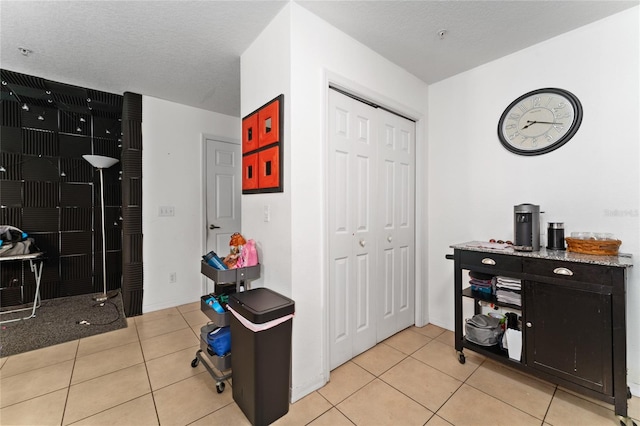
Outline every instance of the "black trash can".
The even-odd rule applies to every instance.
[[[292,319],[294,311],[294,301],[267,288],[257,288],[230,295],[228,305],[232,312],[230,325],[231,329],[231,357],[233,368],[233,398],[252,425],[268,425],[286,414],[289,409],[289,394],[290,380]]]

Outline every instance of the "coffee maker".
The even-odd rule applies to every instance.
[[[540,206],[531,204],[521,204],[514,206],[514,249],[521,251],[539,251],[540,247]]]

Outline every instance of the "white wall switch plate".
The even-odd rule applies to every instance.
[[[175,207],[173,206],[160,206],[159,209],[159,216],[162,217],[166,217],[175,216]]]

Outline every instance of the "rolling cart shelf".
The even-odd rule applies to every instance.
[[[206,335],[211,331],[218,327],[213,324],[207,324],[201,328],[200,349],[196,352],[195,357],[191,363],[191,368],[196,368],[201,361],[208,372],[216,381],[216,388],[218,393],[222,393],[225,388],[225,383],[224,381],[232,376],[231,370],[231,354],[229,353],[223,356],[217,356],[206,341]],[[214,368],[220,372],[221,374],[217,373]]]
[[[514,364],[521,364],[520,362],[513,360],[509,359],[507,351],[501,349],[498,345],[490,346],[484,346],[478,345],[469,341],[465,338],[462,343],[462,347],[468,349],[485,356],[491,359],[497,360],[501,362],[509,362],[509,365]],[[463,364],[465,363],[466,359],[462,351],[458,351],[459,362]]]
[[[488,294],[477,291],[474,291],[469,287],[462,290],[462,296],[475,299],[479,301],[483,301],[489,303],[499,306],[515,310],[522,310],[522,307],[518,305],[501,302],[498,302],[496,297],[492,294]]]
[[[210,323],[201,328],[200,348],[196,352],[195,357],[191,363],[191,368],[196,368],[201,362],[209,373],[216,381],[216,391],[221,394],[225,388],[225,380],[232,377],[231,352],[219,357],[207,343],[207,334],[217,328],[228,327],[230,323],[230,313],[225,309],[225,313],[218,313],[210,306],[205,301],[213,295],[202,295],[201,300],[201,311],[210,319]],[[238,268],[226,270],[219,270],[212,267],[205,262],[201,260],[201,273],[216,283],[216,293],[221,290],[220,294],[228,294],[238,292],[247,288],[247,282],[260,277],[260,265],[243,268]]]
[[[204,261],[201,261],[201,273],[215,282],[217,286],[236,285],[236,292],[240,292],[240,286],[247,281],[253,280],[259,278],[260,274],[260,265],[224,270],[219,270],[211,266]]]
[[[212,295],[205,295],[201,297],[201,310],[211,321],[214,324],[218,327],[225,327],[230,325],[229,317],[229,312],[219,313],[215,311],[212,307],[207,304],[206,301]]]

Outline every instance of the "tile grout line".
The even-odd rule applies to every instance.
[[[27,402],[39,398],[49,395],[53,393],[58,392],[66,388],[67,390],[67,396],[65,399],[65,407],[68,396],[68,392],[71,385],[66,385],[66,386],[56,389],[50,391],[42,394],[37,395],[21,400],[15,402],[2,407],[0,409],[1,410]],[[72,361],[73,365],[71,369],[71,374],[68,381],[71,381],[73,373],[73,369],[75,366],[75,357],[68,359],[53,363],[53,364],[43,366],[33,369],[15,374],[5,377],[7,379],[15,377],[24,374],[47,368],[50,368],[56,365]],[[7,361],[10,357],[14,357],[23,353],[18,354],[10,355],[6,357]],[[74,341],[64,342],[69,343]],[[77,338],[76,341],[80,341]],[[77,353],[77,347],[76,350]]]
[[[558,390],[558,385],[554,386],[554,391],[548,405],[543,418],[543,425],[546,421],[547,415],[548,415],[552,404]]]
[[[232,398],[231,402],[221,406],[217,409],[211,412],[206,414],[199,418],[192,421],[187,424],[188,425],[192,424],[207,417],[208,416],[225,408],[234,403],[235,402]],[[184,316],[183,312],[179,310],[180,314],[198,340],[199,343],[201,335],[199,334],[188,322]],[[185,378],[165,387],[184,381],[197,376],[190,376],[192,377]],[[205,374],[210,377],[209,371],[205,371],[198,374],[198,375]],[[206,325],[213,323],[212,321],[207,321]],[[195,309],[187,312],[192,312],[198,310]],[[159,420],[159,415],[158,418],[158,424],[161,424]],[[228,382],[228,378],[223,381]],[[200,362],[206,362],[205,360]],[[154,402],[155,405],[155,399]],[[157,413],[157,407],[156,410]]]
[[[431,365],[417,358],[413,357],[414,353],[426,346],[430,343],[436,341],[440,343],[450,347],[450,345],[440,341],[436,339],[446,333],[446,331],[444,331],[437,336],[433,338],[427,343],[417,350],[412,353],[413,354],[407,356],[445,375],[457,381],[461,382],[457,389],[442,403],[438,409],[434,412],[432,417],[437,415],[449,423],[451,423],[443,417],[439,416],[438,413],[443,406],[462,388],[462,385],[466,384],[473,388],[478,389],[467,383],[467,380],[489,359],[485,357],[482,361],[464,380],[459,380],[459,379],[440,369],[436,366]],[[487,395],[501,402],[505,403],[510,406],[511,405],[491,395],[484,393]],[[412,400],[414,399],[410,397],[411,396],[404,394],[401,390],[393,388],[397,390]],[[422,406],[419,402],[414,400],[414,401]],[[430,408],[425,407],[427,410],[432,411],[428,409]],[[530,414],[525,412],[525,414],[532,415]],[[514,408],[518,408],[511,406]]]
[[[156,416],[157,424],[160,425],[160,421],[157,406],[155,399],[154,391],[151,382],[147,362],[144,351],[142,347],[142,339],[141,341],[140,336],[136,322],[136,334],[138,338],[138,342],[140,349],[142,357],[146,375],[149,386],[150,393],[154,407],[155,414]]]
[[[107,411],[119,406],[126,404],[148,394],[144,394],[128,400],[94,413],[84,418],[78,419],[68,425],[72,425],[86,419],[99,414]],[[86,383],[87,381],[97,379],[113,373],[119,371],[139,365],[140,364],[135,364],[130,366],[119,369],[75,384],[70,384],[67,389],[68,389],[68,394],[69,396],[71,386],[77,385],[82,383]],[[146,369],[146,362],[144,358],[144,354],[142,351],[141,343],[139,339],[139,335],[137,331],[137,325],[136,328],[136,336],[138,336],[137,342],[140,348],[143,359],[142,364],[145,364],[145,371],[147,371],[147,377],[149,381],[148,370]],[[65,405],[63,415],[63,421],[64,419],[64,414],[66,414],[66,409],[67,401],[65,401]],[[111,348],[104,350],[108,350],[119,347],[124,345],[118,345]],[[76,358],[74,358],[74,369],[75,367],[75,362],[77,359],[77,351],[76,353]],[[150,385],[150,393],[153,399],[152,389]],[[130,342],[126,345],[134,343],[135,342]],[[61,425],[65,424],[61,421]],[[155,407],[155,400],[154,402],[154,409]],[[72,371],[72,377],[73,375],[73,369]],[[79,342],[78,347],[79,349]]]
[[[413,357],[413,353],[414,354],[426,346],[430,343],[436,339],[417,332],[411,331],[422,336],[430,339],[429,341],[422,345],[411,353],[412,354],[407,354],[392,346],[386,343],[386,345],[396,350],[405,356],[396,363],[382,372],[378,375],[375,375],[376,378],[382,382],[417,404],[433,414],[427,419],[427,423],[436,413],[426,407],[421,403],[394,386],[386,381],[381,377],[383,375],[409,358],[422,363],[421,361]],[[348,418],[345,413],[340,412],[344,415]],[[434,368],[425,363],[423,364],[428,366]],[[383,342],[377,344],[384,344],[384,340]]]
[[[73,365],[71,371],[70,377],[69,378],[69,382],[66,388],[66,394],[65,401],[63,406],[62,415],[60,421],[60,425],[63,425],[70,394],[71,386],[72,381],[79,350],[80,342],[81,339],[78,339],[74,356],[73,361]]]
[[[140,346],[142,354],[148,381],[149,383],[150,392],[154,406],[154,408],[158,425],[161,425],[160,416],[159,418],[158,407],[155,398],[154,390],[151,383],[147,362],[144,352],[142,349],[142,341],[140,337],[139,333],[137,333]],[[185,323],[186,323],[188,328],[195,334],[195,332],[183,315],[183,312],[176,308],[177,312]],[[175,382],[178,383],[184,380],[187,380],[188,378]],[[163,334],[168,334],[167,332]]]
[[[494,399],[511,407],[540,421],[544,424],[544,417],[546,417],[546,411],[545,416],[541,419],[532,414],[525,411],[520,408],[515,406],[512,404],[497,397],[486,392],[481,389],[476,387],[466,381],[486,362],[490,362],[489,358],[485,358],[485,359],[476,369],[475,371],[468,376],[463,383],[472,388],[488,396],[489,397]],[[547,410],[548,411],[552,401],[555,394],[556,387],[554,387],[554,392],[550,400]]]
[[[354,424],[337,406],[332,403],[320,393],[316,390],[317,391],[313,391],[318,394],[325,401],[330,404],[330,408],[326,410],[319,414],[314,418],[305,423],[305,425],[308,425],[312,423],[321,417],[329,412],[334,408],[339,412],[353,424]]]
[[[87,381],[100,378],[112,373],[136,366],[137,365],[144,364],[146,374],[149,385],[149,393],[140,395],[136,397],[107,408],[98,412],[96,412],[82,419],[78,419],[75,423],[107,411],[119,406],[129,403],[134,400],[145,396],[146,395],[151,395],[157,420],[159,426],[159,416],[157,412],[157,408],[154,397],[147,365],[147,361],[144,355],[144,351],[142,349],[142,343],[138,329],[137,324],[134,319],[134,325],[136,328],[136,334],[137,338],[136,342],[130,342],[122,345],[118,345],[105,350],[113,349],[122,346],[137,343],[141,353],[142,359],[141,363],[122,368],[78,383],[84,383]],[[77,352],[74,360],[74,367],[77,357]],[[68,387],[69,391],[72,385]],[[66,402],[65,404],[65,413],[66,411]]]

